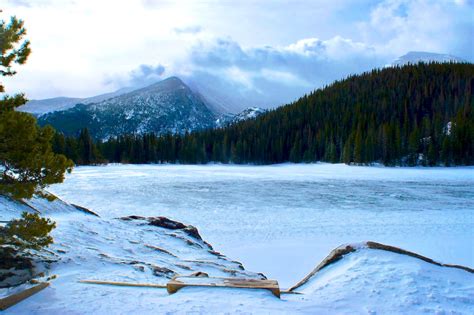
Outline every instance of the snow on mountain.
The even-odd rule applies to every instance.
[[[233,122],[237,122],[249,119],[252,119],[257,117],[266,112],[266,110],[256,107],[250,107],[241,112],[233,117]]]
[[[125,134],[140,134],[152,132],[160,134],[169,132],[174,133],[179,133],[213,127],[216,119],[214,113],[210,110],[199,96],[192,91],[178,77],[172,77],[146,87],[115,97],[91,104],[79,104],[67,110],[45,114],[39,118],[40,125],[49,124],[68,135],[76,135],[80,129],[87,127],[93,137],[104,139],[114,136]]]
[[[237,114],[233,115],[234,114],[224,114],[220,115],[216,121],[216,127],[224,127],[231,124],[250,119],[254,119],[259,116],[266,112],[267,110],[261,108],[255,107],[250,107],[246,109],[245,109],[241,112]]]
[[[113,92],[85,98],[59,97],[47,99],[39,100],[33,100],[29,101],[24,105],[18,108],[19,111],[27,112],[37,116],[56,111],[63,111],[73,107],[79,103],[84,104],[88,104],[98,102],[124,94],[130,92],[135,89],[130,87],[125,87]]]
[[[427,52],[411,51],[395,60],[388,66],[401,66],[409,64],[415,64],[421,62],[427,63],[432,62],[444,63],[447,62],[466,62],[466,60],[452,55],[446,54],[442,54]]]

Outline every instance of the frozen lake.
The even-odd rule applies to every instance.
[[[474,168],[405,168],[359,167],[342,165],[320,164],[300,165],[286,164],[271,166],[235,166],[213,165],[196,166],[174,165],[113,165],[76,168],[63,184],[51,186],[50,190],[67,201],[87,207],[106,217],[116,217],[128,215],[165,216],[196,226],[205,240],[229,257],[241,261],[247,269],[264,273],[268,276],[279,280],[282,287],[286,287],[298,281],[335,247],[343,243],[371,240],[402,247],[444,262],[474,266]]]

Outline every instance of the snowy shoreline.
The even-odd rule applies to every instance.
[[[219,253],[213,253],[211,246],[201,239],[198,231],[193,227],[163,218],[146,218],[133,216],[117,219],[104,219],[85,212],[60,200],[51,203],[36,198],[28,202],[28,206],[0,197],[2,216],[16,216],[18,212],[35,210],[58,221],[58,229],[53,233],[57,243],[53,247],[59,258],[49,269],[48,274],[59,276],[46,289],[7,309],[4,314],[118,313],[125,314],[138,311],[144,314],[160,312],[173,313],[239,313],[243,311],[251,313],[316,314],[336,313],[343,314],[453,312],[467,315],[474,300],[473,293],[474,270],[460,266],[446,266],[402,249],[377,243],[365,242],[340,246],[332,251],[311,273],[288,290],[298,294],[285,294],[279,300],[266,290],[247,290],[243,289],[187,287],[170,296],[164,289],[136,287],[121,287],[80,283],[83,279],[91,279],[137,283],[164,284],[170,277],[171,268],[184,268],[185,263],[189,271],[196,270],[214,275],[221,275],[230,272],[231,277],[257,279],[265,276],[245,270],[239,263],[229,260]],[[13,289],[0,289],[1,297],[17,292]],[[150,266],[153,273],[145,271]]]

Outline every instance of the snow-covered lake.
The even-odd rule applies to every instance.
[[[361,167],[325,164],[285,164],[272,166],[236,166],[214,165],[195,166],[175,165],[114,165],[76,168],[63,184],[52,186],[50,190],[65,200],[90,208],[104,217],[116,217],[128,215],[165,216],[196,226],[205,240],[229,257],[242,262],[247,269],[263,273],[272,278],[278,279],[282,287],[290,286],[302,278],[334,248],[343,243],[371,240],[405,248],[446,263],[474,266],[474,168],[403,168]]]

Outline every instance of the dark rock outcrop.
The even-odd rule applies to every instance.
[[[190,225],[186,225],[180,222],[172,220],[168,218],[164,217],[146,217],[131,215],[133,216],[129,216],[120,218],[122,220],[128,221],[135,220],[142,220],[147,221],[149,225],[155,226],[167,229],[174,230],[181,230],[190,236],[198,240],[202,241],[202,238],[199,233],[196,227]]]

